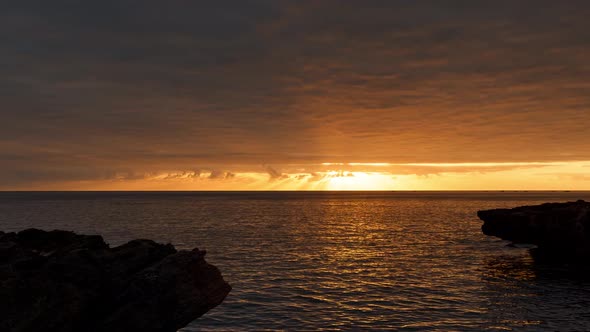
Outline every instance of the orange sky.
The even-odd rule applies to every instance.
[[[590,143],[588,125],[590,118],[590,1],[380,1],[223,1],[210,4],[145,0],[140,7],[113,0],[92,4],[18,3],[7,5],[0,14],[0,31],[7,31],[0,55],[4,78],[0,81],[0,190],[482,190],[590,190]]]
[[[116,175],[109,179],[84,181],[60,181],[36,188],[42,190],[588,190],[590,186],[590,177],[588,173],[590,162],[553,162],[549,163],[534,163],[420,164],[397,165],[389,164],[370,165],[358,164],[353,165],[343,164],[315,165],[316,171],[304,171],[299,164],[286,174],[269,167],[263,172],[244,171],[235,173],[229,172],[218,173],[209,171],[172,171],[131,175],[123,173]]]

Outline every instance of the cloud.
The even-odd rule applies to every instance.
[[[289,177],[289,175],[284,173],[282,173],[267,165],[266,167],[265,165],[266,172],[268,173],[269,177],[269,181],[280,180],[288,179]]]
[[[297,189],[314,190],[330,189],[339,190],[488,190],[534,189],[541,190],[567,189],[572,190],[588,189],[590,185],[586,170],[587,162],[563,162],[559,163],[537,163],[497,165],[481,164],[396,165],[381,165],[360,169],[360,165],[329,165],[337,168],[312,171],[313,165],[303,172],[300,165],[291,165],[294,169],[287,172],[276,172],[278,178],[270,181],[268,172],[259,169],[256,173],[245,168],[240,171],[199,168],[199,171],[189,170],[160,171],[154,170],[139,171],[129,170],[111,170],[100,173],[90,172],[86,169],[69,174],[53,170],[44,172],[44,167],[19,173],[19,177],[0,175],[0,190],[24,190],[176,190],[293,190]],[[315,165],[316,169],[329,166]]]
[[[225,172],[218,170],[212,170],[208,177],[210,179],[230,179],[236,176],[234,175],[236,174],[226,171]]]
[[[449,2],[365,1],[361,3],[332,1],[219,1],[211,4],[146,1],[138,3],[108,0],[93,4],[61,3],[26,0],[5,5],[0,15],[0,33],[4,40],[0,57],[3,79],[0,84],[2,102],[0,130],[0,170],[6,186],[43,181],[77,181],[106,178],[117,172],[129,172],[131,177],[173,170],[190,170],[195,165],[206,165],[213,179],[232,178],[231,174],[258,170],[261,160],[283,171],[265,170],[271,180],[305,171],[314,180],[322,162],[450,163],[471,162],[531,162],[590,160],[587,124],[590,120],[590,86],[586,80],[590,73],[590,4],[586,1],[543,1]],[[468,169],[413,167],[398,167],[399,174],[437,174],[441,172],[463,172]],[[200,180],[204,173],[181,173],[168,176]],[[291,170],[290,164],[305,165],[303,171]]]

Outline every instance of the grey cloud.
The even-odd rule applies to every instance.
[[[317,182],[332,178],[343,177],[354,177],[354,174],[348,171],[346,171],[340,170],[333,174],[332,173],[318,172],[312,172],[308,174],[299,175],[296,179],[301,180],[307,180],[307,182]]]
[[[282,173],[267,165],[266,167],[265,165],[265,169],[269,176],[269,181],[280,180],[286,179],[289,178],[289,175],[284,173]]]
[[[172,172],[167,174],[164,178],[164,180],[173,179],[191,179],[200,178],[201,173],[200,169],[195,171],[188,171]]]
[[[0,68],[4,74],[0,82],[0,137],[1,171],[11,179],[56,178],[84,178],[122,169],[151,172],[166,169],[190,169],[195,163],[225,170],[238,165],[259,165],[261,159],[273,165],[331,162],[440,162],[589,160],[590,150],[586,124],[590,121],[590,87],[586,81],[590,73],[590,4],[586,1],[345,1],[218,1],[214,2],[104,1],[94,3],[25,0],[4,5],[0,17]]]
[[[211,179],[230,179],[235,177],[235,174],[231,172],[228,171],[212,170],[208,178]]]

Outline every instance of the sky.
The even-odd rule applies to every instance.
[[[230,0],[202,1],[108,0],[88,2],[74,1],[23,0],[2,4],[0,15],[0,190],[590,190],[590,1],[555,1],[441,1],[380,0],[334,1]]]

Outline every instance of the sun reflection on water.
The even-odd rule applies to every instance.
[[[101,233],[110,244],[117,245],[134,238],[150,238],[160,242],[171,242],[181,249],[197,247],[208,250],[207,261],[218,267],[234,289],[222,304],[182,331],[221,330],[367,330],[456,331],[508,330],[531,331],[584,330],[590,325],[589,279],[571,277],[531,259],[526,249],[506,247],[506,242],[483,236],[475,212],[479,209],[535,204],[541,201],[572,200],[575,193],[552,193],[548,197],[508,194],[460,194],[454,195],[381,193],[347,193],[247,193],[105,194],[87,193],[73,199],[54,197],[0,203],[0,226],[5,230],[39,227],[70,229],[84,233]]]

